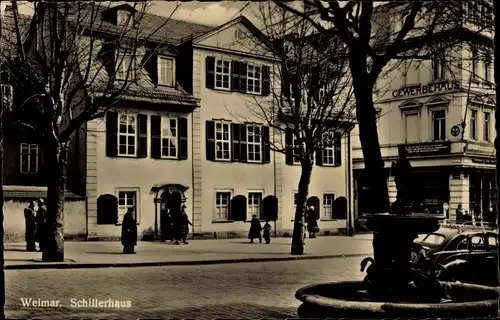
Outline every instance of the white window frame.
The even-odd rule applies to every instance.
[[[131,12],[127,10],[119,10],[117,13],[117,25],[121,26],[126,25],[133,25],[134,23],[134,14]]]
[[[158,55],[158,68],[157,70],[158,84],[163,86],[174,87],[176,82],[175,75],[176,71],[175,66],[175,59],[172,57],[162,55]],[[169,83],[165,81],[168,77],[166,76],[168,71],[167,66],[167,61],[170,61],[171,65],[171,82]],[[163,66],[164,69],[163,74],[161,71]],[[164,77],[161,76],[163,75]]]
[[[248,221],[252,219],[252,214],[256,214],[259,219],[259,220],[263,220],[262,213],[263,215],[262,208],[262,203],[264,196],[264,191],[262,190],[247,190],[247,219]],[[258,204],[252,203],[250,203],[251,197],[251,195],[256,195],[256,194],[260,195],[260,198]],[[258,213],[255,213],[255,208],[257,212]]]
[[[335,193],[331,192],[325,192],[327,193],[323,193],[322,202],[322,211],[321,220],[334,220],[334,212],[333,210],[335,197]],[[330,196],[332,197],[331,202],[331,204],[324,203],[326,199],[327,201],[327,197],[331,197]],[[326,214],[329,213],[329,215]]]
[[[161,158],[170,159],[177,159],[178,155],[178,139],[179,131],[178,118],[174,117],[162,116],[161,119]],[[170,150],[169,146],[164,146],[164,139],[169,139],[173,145],[175,150],[174,154],[170,154]],[[167,135],[164,134],[166,128],[164,126],[168,120],[169,129],[174,129],[175,132],[172,133],[172,130],[169,130],[169,134]],[[167,148],[169,154],[165,155],[164,153],[164,148]],[[171,126],[171,121],[175,121],[175,127],[173,128]]]
[[[418,131],[417,135],[418,137],[417,141],[409,141],[407,131],[408,131],[407,124],[407,117],[412,116],[417,116],[419,121],[419,124],[421,124],[421,116],[420,111],[404,111],[402,112],[403,118],[403,134],[405,141],[405,143],[416,143],[421,140],[422,132],[421,133],[421,128],[422,127],[418,126]]]
[[[115,69],[116,71],[115,78],[118,80],[125,80],[132,81],[135,79],[137,63],[136,62],[136,58],[133,52],[133,50],[125,48],[119,48],[115,54],[116,60],[116,65]],[[127,72],[129,72],[128,80],[127,77]],[[130,73],[129,71],[130,68]]]
[[[0,86],[2,102],[1,100],[2,105],[3,103],[4,110],[8,110],[12,109],[13,103],[13,97],[14,93],[13,86],[9,84],[1,84]]]
[[[323,166],[334,166],[335,164],[335,149],[334,145],[335,133],[336,132],[330,131],[323,133],[322,146],[322,162]],[[330,146],[328,146],[328,135],[332,136],[331,137]],[[331,159],[331,164],[330,161],[324,161],[327,159]],[[330,153],[331,151],[331,155],[330,157]]]
[[[231,200],[233,196],[233,190],[229,189],[218,189],[214,191],[214,206],[213,217],[213,221],[229,221],[230,215],[230,206]],[[225,194],[229,194],[229,195],[226,208],[227,208],[227,214],[225,218],[223,216],[221,219],[219,211],[217,210],[223,210],[221,209],[225,207],[221,204],[216,204],[219,199],[218,195],[223,193]]]
[[[470,135],[470,139],[475,140],[477,140],[477,130],[478,110],[476,109],[470,109],[471,112],[469,122],[469,127],[470,125],[469,131]],[[472,125],[474,122],[474,126]]]
[[[231,61],[226,59],[217,58],[215,59],[214,72],[214,87],[215,89],[231,91]],[[217,85],[217,75],[221,76],[221,86]],[[228,65],[227,67],[228,71],[226,74],[224,71],[224,64],[227,63]],[[224,77],[227,77],[227,87],[224,86],[225,80],[224,82]],[[220,62],[222,66],[220,67],[218,65],[219,61]],[[216,69],[221,67],[221,72]]]
[[[137,156],[138,147],[137,143],[138,131],[138,114],[119,113],[118,115],[117,142],[118,151],[117,154],[118,156],[133,157]],[[125,135],[126,139],[126,143],[125,144],[126,150],[125,154],[120,152],[120,137]],[[121,116],[126,116],[127,124],[126,128],[127,132],[121,132],[120,130],[121,124],[120,126]],[[134,117],[134,133],[128,133],[128,121],[129,117]],[[134,154],[128,154],[129,142],[129,137],[134,137]]]
[[[486,141],[490,142],[491,138],[491,112],[484,112],[483,115],[483,140]],[[488,116],[488,117],[486,116],[487,114]]]
[[[251,64],[247,64],[247,83],[246,85],[247,89],[247,93],[252,94],[261,94],[262,92],[262,82],[263,74],[262,76],[263,67],[260,65]],[[259,73],[259,77],[255,77],[255,73],[257,72],[257,69]],[[252,90],[249,90],[250,84],[252,84],[253,88]],[[254,84],[258,81],[259,85],[258,87]],[[253,69],[252,71],[250,70]]]
[[[292,133],[292,148],[293,164],[300,164],[300,159],[298,159],[299,154],[296,151],[296,139],[297,141],[295,134]]]
[[[262,132],[262,125],[256,124],[246,124],[246,131],[247,135],[246,139],[247,143],[247,162],[256,163],[262,163],[263,161],[263,148],[262,137],[263,139]],[[255,128],[259,128],[259,134],[255,134]],[[253,128],[253,133],[251,136],[249,128]],[[255,149],[253,151],[251,154],[250,150],[251,146]],[[254,138],[252,142],[249,141],[252,136]],[[259,157],[259,160],[255,159],[257,154]],[[258,136],[259,142],[255,142],[255,141]],[[253,159],[251,159],[250,155],[253,155]],[[258,152],[256,152],[257,147],[258,148]]]
[[[446,110],[444,109],[439,109],[435,110],[432,110],[432,140],[435,141],[442,141],[446,140]],[[436,134],[435,129],[435,122],[439,120],[439,126],[438,139],[435,139]],[[441,128],[444,124],[445,130],[445,136],[441,138]],[[442,112],[444,113],[444,117],[436,117],[437,112]]]
[[[120,204],[120,197],[120,193],[135,193],[135,198],[133,204],[135,217],[136,219],[136,224],[139,225],[140,223],[140,188],[120,188],[115,188],[115,195],[118,201],[117,206],[118,204],[118,221],[115,225],[121,225],[123,221],[123,218],[127,210],[130,205],[126,203],[123,205]]]
[[[232,149],[231,140],[231,121],[217,120],[215,121],[214,122],[214,130],[215,160],[222,161],[231,161],[231,147]],[[223,145],[227,143],[228,149],[227,148],[228,156],[226,159],[224,156],[224,151],[226,151],[223,147],[222,150],[222,156],[218,158],[218,145],[220,142],[222,147]],[[217,138],[217,125],[220,124],[221,126],[221,134],[222,138],[220,139]],[[224,127],[227,126],[228,138],[229,139],[224,139]]]
[[[25,174],[37,174],[39,171],[39,148],[38,144],[22,143],[20,145],[20,173]],[[31,151],[33,147],[35,151],[35,169],[33,172],[31,169],[31,158],[32,156]],[[23,171],[23,157],[27,157],[28,171]],[[27,147],[27,153],[23,153],[23,147]]]

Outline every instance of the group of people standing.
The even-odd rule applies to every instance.
[[[186,212],[186,206],[183,202],[179,207],[179,209],[175,206],[171,208],[166,209],[162,214],[161,225],[161,241],[164,242],[167,240],[169,240],[178,246],[181,243],[188,244],[187,238],[189,233],[189,226],[193,224],[190,221]]]
[[[46,218],[47,214],[47,209],[45,205],[45,202],[42,198],[37,201],[31,200],[28,205],[24,210],[25,220],[25,231],[26,251],[37,251],[36,246],[36,242],[40,243],[39,244],[39,251],[43,251],[45,247],[46,242],[47,226]],[[36,204],[37,208],[34,208]]]

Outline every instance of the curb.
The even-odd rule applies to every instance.
[[[147,267],[170,266],[182,266],[205,265],[227,264],[236,263],[268,262],[279,261],[310,260],[343,258],[364,257],[371,255],[373,253],[360,253],[358,254],[327,255],[307,256],[293,256],[273,258],[253,258],[231,259],[209,260],[198,260],[176,261],[147,262],[127,263],[48,263],[15,265],[8,265],[4,266],[4,270],[18,270],[41,269],[74,269],[97,268],[110,268]]]

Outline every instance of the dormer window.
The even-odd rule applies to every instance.
[[[121,48],[118,52],[116,56],[116,80],[126,80],[133,81],[135,77],[136,71],[135,55],[131,49],[125,49]]]
[[[170,57],[162,56],[158,56],[158,83],[159,85],[170,86],[174,86],[175,81],[174,76],[175,72],[174,71],[174,59]]]
[[[124,26],[127,25],[133,25],[134,23],[134,17],[133,13],[127,10],[118,10],[117,13],[117,24],[120,25]]]

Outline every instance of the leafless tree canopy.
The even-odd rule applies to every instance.
[[[325,37],[319,34],[312,23],[299,18],[290,13],[272,4],[261,4],[257,10],[256,15],[263,27],[262,31],[267,37],[276,65],[272,73],[271,101],[256,101],[252,107],[254,113],[264,119],[272,128],[278,138],[273,141],[272,150],[285,153],[290,146],[282,140],[283,132],[287,130],[292,130],[295,138],[295,153],[300,161],[310,158],[315,151],[321,150],[322,143],[326,143],[325,147],[330,146],[333,142],[333,133],[342,122],[351,120],[352,98],[351,84],[346,55],[346,46],[336,39]]]
[[[137,85],[140,74],[155,50],[167,44],[168,40],[163,29],[169,19],[165,19],[159,24],[155,17],[147,13],[148,6],[144,3],[131,3],[133,15],[112,15],[112,2],[70,2],[62,3],[40,2],[36,3],[34,14],[30,16],[20,14],[16,2],[12,1],[11,9],[6,13],[2,43],[2,59],[4,74],[4,79],[16,87],[16,112],[19,122],[50,139],[62,142],[69,141],[71,134],[86,122],[103,116],[106,110]],[[142,60],[134,60],[133,56],[141,56]]]

